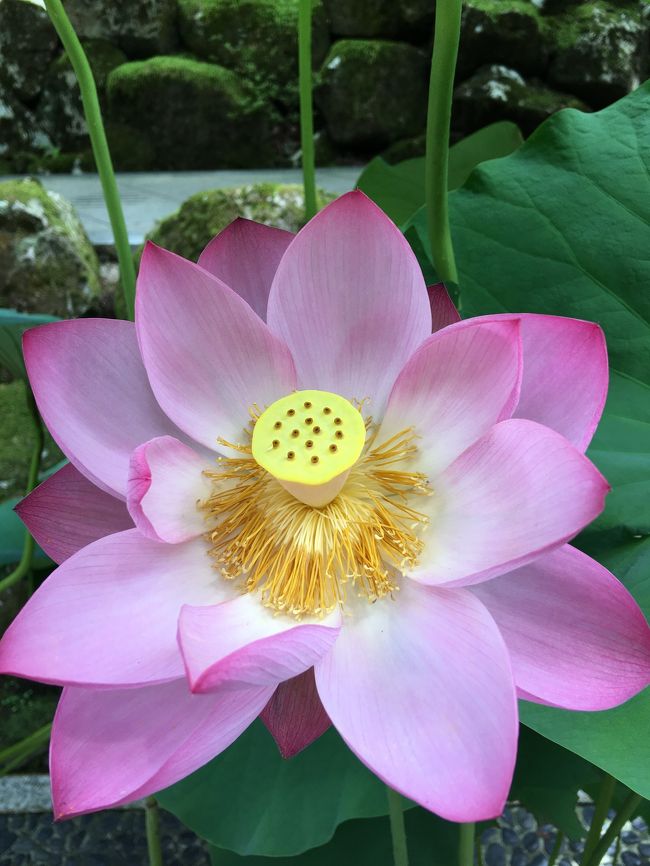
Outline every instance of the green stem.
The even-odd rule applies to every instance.
[[[475,823],[463,823],[459,825],[459,856],[458,858],[459,866],[473,866],[474,862],[475,836]]]
[[[394,866],[408,866],[408,851],[402,797],[388,786],[386,788],[389,807],[389,814],[392,842]]]
[[[27,400],[35,431],[35,441],[31,456],[25,493],[29,493],[37,486],[42,451],[44,446],[44,437],[42,423],[32,393],[28,389]],[[23,550],[19,563],[13,571],[0,581],[0,592],[10,588],[24,578],[30,570],[34,547],[34,541],[30,533],[26,530],[23,546]]]
[[[149,866],[163,866],[162,851],[160,837],[159,814],[158,805],[156,799],[152,796],[145,799],[145,811],[146,833],[148,853]]]
[[[561,851],[562,846],[564,839],[564,834],[562,831],[558,831],[553,849],[552,849],[548,863],[548,866],[554,866],[558,858]]]
[[[434,266],[441,280],[457,283],[458,279],[450,230],[448,204],[448,172],[450,125],[454,78],[460,35],[462,0],[439,0],[436,4],[434,41],[429,88],[426,141],[425,187],[428,229]]]
[[[619,860],[621,845],[621,837],[620,832],[616,839],[616,845],[614,854],[612,862],[612,866],[617,866]]]
[[[617,782],[611,775],[605,774],[600,786],[595,803],[594,815],[586,838],[583,856],[583,862],[587,864],[600,838],[605,820],[606,820],[613,798]]]
[[[299,86],[301,145],[305,215],[307,220],[311,219],[317,211],[313,122],[312,87],[312,53],[311,40],[312,0],[299,0],[298,36],[299,48]]]
[[[614,841],[619,834],[623,826],[632,816],[641,804],[644,798],[636,793],[631,792],[626,799],[610,824],[607,830],[600,839],[589,860],[583,854],[583,862],[584,866],[599,866],[599,865]]]
[[[19,766],[43,748],[49,740],[52,724],[47,724],[19,742],[12,745],[6,748],[0,752],[0,776],[6,775],[9,772]]]
[[[69,58],[78,81],[93,152],[112,229],[119,264],[120,276],[128,315],[131,320],[134,316],[135,282],[135,270],[120,198],[105,132],[96,87],[90,66],[84,51],[60,0],[45,0],[46,9]]]

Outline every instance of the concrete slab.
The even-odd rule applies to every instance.
[[[122,173],[117,178],[131,244],[138,245],[157,220],[173,212],[190,195],[207,189],[224,188],[259,182],[302,183],[302,177],[299,169],[269,169],[261,170],[202,171],[198,172]],[[62,195],[74,205],[94,245],[112,244],[112,234],[98,176],[93,174],[69,175],[53,175],[39,177],[45,187]],[[363,167],[317,168],[317,184],[328,192],[339,194],[353,189]],[[0,180],[14,179],[18,176],[0,176]]]

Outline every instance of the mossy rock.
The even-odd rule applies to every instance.
[[[24,494],[31,456],[35,443],[35,433],[32,419],[26,400],[26,386],[23,380],[0,384],[0,500]],[[47,469],[64,459],[63,455],[47,432],[41,463],[42,469]]]
[[[297,61],[298,3],[294,0],[179,0],[179,26],[183,43],[197,56],[235,71],[254,83],[259,94],[266,99],[274,99],[296,107],[298,74]],[[315,69],[322,62],[329,44],[329,34],[325,12],[321,0],[312,0],[312,55]]]
[[[428,71],[428,59],[425,53],[405,43],[382,40],[345,40],[339,41],[332,46],[321,70],[315,97],[324,117],[331,140],[341,145],[375,149],[420,132],[425,125]]]
[[[0,717],[2,721],[0,728],[0,751],[22,740],[39,729],[52,722],[60,694],[59,688],[26,681],[11,677],[3,676],[0,685]],[[42,751],[20,767],[20,772],[46,772],[48,765],[46,743]],[[2,611],[0,607],[0,619],[2,619]]]
[[[119,66],[109,74],[107,85],[111,121],[151,141],[154,153],[152,168],[182,170],[249,167],[253,165],[273,165],[277,158],[271,137],[271,112],[255,93],[254,88],[239,75],[223,67],[180,56],[159,56],[148,60],[131,62]]]
[[[332,32],[338,37],[389,38],[404,36],[430,38],[434,17],[434,4],[429,0],[354,0],[354,2],[342,2],[342,0],[325,0]]]
[[[237,217],[242,217],[295,232],[304,224],[304,204],[303,189],[301,185],[287,184],[260,183],[225,189],[208,190],[194,195],[187,199],[178,211],[157,223],[146,238],[190,260],[196,261],[207,243]],[[318,194],[319,206],[323,206],[335,197],[319,189]]]
[[[34,3],[23,0],[0,0],[0,90],[17,98],[28,102],[33,101],[40,93],[50,61],[54,56],[59,44],[55,31],[44,8]]]
[[[646,77],[648,57],[648,40],[647,25],[641,4],[616,4],[598,1],[582,5],[564,15],[556,17],[551,23],[548,36],[549,52],[552,56],[548,77],[552,85],[576,94],[595,108],[601,108],[629,93]]]
[[[107,40],[120,48],[131,58],[139,58],[157,54],[164,54],[174,49],[177,44],[176,19],[176,0],[110,0],[66,0],[66,10],[79,36],[86,39],[100,39]]]
[[[39,312],[65,317],[77,316],[87,311],[100,293],[99,264],[94,250],[71,204],[54,192],[48,191],[36,180],[0,181],[0,306],[17,309],[22,312]]]
[[[46,132],[55,147],[68,151],[79,150],[89,146],[88,132],[77,79],[66,54],[62,54],[54,61],[49,70],[37,112],[37,122],[40,128]],[[126,62],[127,58],[123,51],[105,40],[90,40],[83,43],[84,50],[91,66],[100,101],[103,106],[108,74],[116,67]]]
[[[461,79],[486,64],[506,64],[525,74],[543,74],[547,60],[546,45],[543,35],[544,21],[536,5],[530,0],[464,0],[461,29],[461,50],[458,67]]]
[[[574,96],[552,90],[540,83],[525,80],[517,71],[498,65],[484,67],[468,80],[455,89],[453,116],[456,127],[466,134],[498,120],[510,120],[516,123],[525,135],[529,134],[544,120],[556,111],[568,107],[589,111],[588,107]]]

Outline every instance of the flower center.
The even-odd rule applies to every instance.
[[[356,594],[371,602],[397,591],[400,572],[415,565],[424,545],[417,534],[428,519],[411,504],[411,498],[431,494],[425,475],[410,470],[408,464],[416,451],[414,430],[408,428],[377,446],[372,426],[348,400],[324,391],[301,391],[277,401],[256,419],[250,444],[221,443],[240,453],[236,458],[220,458],[218,470],[207,473],[213,484],[213,492],[203,506],[213,527],[208,533],[211,554],[224,579],[240,580],[243,591],[260,593],[262,604],[295,617],[323,616],[344,603],[351,586]]]

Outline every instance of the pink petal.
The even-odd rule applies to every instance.
[[[15,510],[44,551],[59,564],[83,547],[100,538],[133,527],[133,522],[123,502],[95,486],[71,464],[67,464],[41,484],[18,504]]]
[[[228,683],[256,686],[275,685],[307,670],[331,648],[340,630],[340,615],[337,611],[326,619],[314,622],[297,622],[288,616],[275,614],[263,605],[257,596],[244,595],[228,602],[207,607],[184,606],[179,619],[178,638],[185,663],[188,679],[193,692],[207,692]]]
[[[161,406],[180,427],[208,447],[215,448],[220,436],[234,443],[242,442],[250,421],[250,410],[255,404],[262,409],[295,388],[295,371],[288,349],[276,338],[242,298],[202,268],[149,242],[142,256],[136,301],[136,322],[143,358],[152,387]]]
[[[360,759],[389,786],[448,820],[466,822],[493,818],[501,813],[509,790],[516,752],[518,723],[515,690],[505,644],[490,614],[469,591],[432,589],[405,581],[395,599],[386,598],[369,607],[363,601],[345,625],[330,653],[315,667],[316,683],[324,707],[341,736]]]
[[[377,439],[379,443],[411,426],[418,436],[417,465],[431,476],[437,475],[497,422],[510,416],[517,403],[522,369],[521,344],[517,320],[488,324],[473,320],[467,320],[438,332],[425,341],[411,357],[401,372],[393,388]]]
[[[137,448],[131,457],[127,495],[128,509],[137,527],[145,537],[176,544],[206,533],[205,513],[199,509],[199,503],[210,495],[211,483],[204,473],[205,469],[216,468],[216,461],[212,468],[203,456],[172,437],[166,436],[153,439]]]
[[[575,548],[567,545],[520,569],[472,588],[490,611],[503,635],[511,657],[516,686],[548,703],[574,710],[603,710],[623,703],[650,683],[650,630],[643,614],[631,595],[619,581],[601,565]]]
[[[430,304],[432,320],[432,331],[435,332],[462,320],[443,282],[427,287]]]
[[[102,538],[81,550],[56,569],[31,598],[8,629],[0,643],[0,670],[5,673],[51,683],[114,687],[164,681],[183,676],[183,665],[176,641],[177,620],[183,604],[212,604],[225,598],[229,590],[213,568],[204,543],[201,539],[180,545],[169,545],[145,539],[134,529]]]
[[[291,758],[306,748],[317,739],[330,727],[331,723],[322,705],[316,689],[313,668],[279,685],[261,715],[262,720],[274,738],[281,754],[286,759]]]
[[[23,339],[26,367],[39,410],[52,435],[71,462],[88,478],[103,489],[121,497],[125,496],[130,454],[137,445],[165,432],[178,436],[178,431],[162,412],[153,395],[139,353],[134,324],[125,321],[98,319],[76,319],[47,324],[26,332]]]
[[[434,493],[429,500],[431,521],[426,540],[426,549],[413,576],[425,583],[462,585],[486,580],[525,564],[569,540],[601,512],[609,487],[594,465],[559,434],[537,423],[520,419],[511,419],[500,423],[466,451],[444,472],[432,481]]]
[[[537,421],[561,433],[579,449],[585,451],[595,431],[604,407],[608,385],[608,365],[606,344],[602,329],[595,323],[576,319],[534,314],[516,314],[521,321],[524,353],[524,371],[520,400],[514,416]],[[514,317],[509,314],[480,317],[484,321],[502,321]]]
[[[129,802],[165,788],[194,771],[224,750],[243,732],[259,713],[273,690],[269,688],[238,689],[199,696],[190,693],[185,680],[181,679],[166,684],[125,690],[93,690],[70,688],[64,690],[55,718],[51,741],[50,764],[55,818],[67,818]]]
[[[285,340],[294,355],[300,386],[336,392],[348,398],[371,398],[370,412],[379,418],[393,382],[409,356],[431,332],[431,315],[427,293],[418,263],[404,237],[383,212],[359,190],[343,196],[325,208],[298,233],[279,264],[269,296],[268,319],[270,327]]]
[[[238,218],[217,235],[207,246],[199,258],[198,264],[235,291],[248,303],[261,319],[266,320],[268,297],[273,278],[283,254],[294,236],[291,232],[268,226],[246,219]]]

